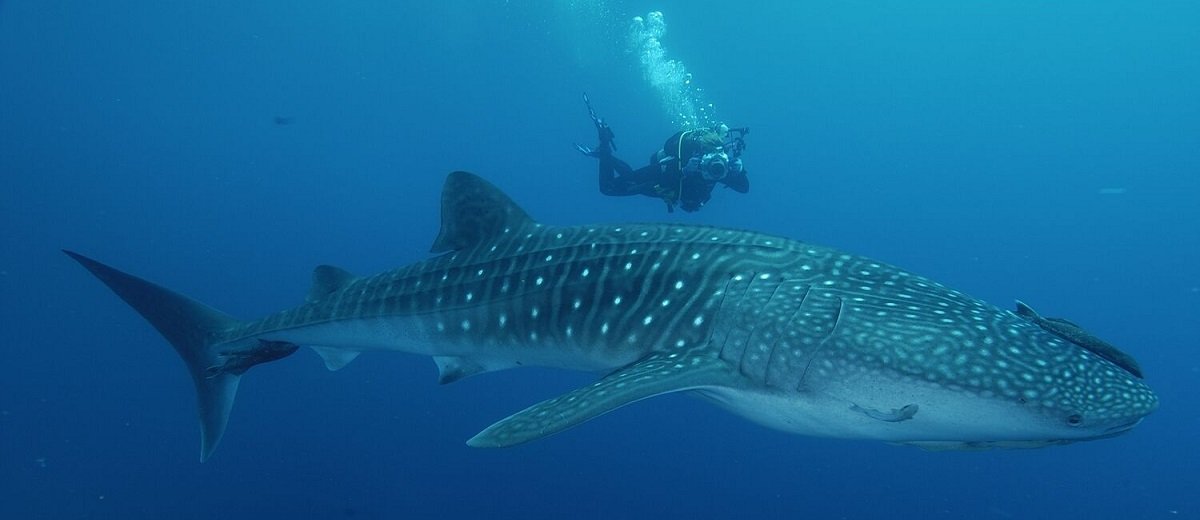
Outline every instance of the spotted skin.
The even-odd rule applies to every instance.
[[[596,384],[532,406],[488,428],[469,441],[474,446],[509,446],[551,434],[634,401],[667,392],[691,391],[757,422],[796,433],[905,442],[935,447],[1033,447],[1110,436],[1128,430],[1158,405],[1152,390],[1108,360],[1048,332],[1030,321],[927,279],[883,263],[828,248],[753,232],[689,225],[640,224],[557,227],[538,224],[500,191],[476,176],[458,171],[449,177],[443,197],[443,225],[431,259],[369,277],[356,277],[336,268],[318,267],[309,301],[295,308],[212,333],[209,345],[253,347],[262,342],[313,346],[336,369],[363,350],[392,350],[435,356],[445,383],[485,371],[528,365],[607,372]]]

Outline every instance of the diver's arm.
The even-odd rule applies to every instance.
[[[748,177],[744,168],[737,171],[732,172],[720,181],[730,188],[740,193],[748,193],[750,185]]]

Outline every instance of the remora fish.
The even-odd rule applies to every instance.
[[[370,277],[359,277],[329,265],[316,268],[307,302],[256,321],[240,321],[186,297],[73,252],[67,252],[157,328],[185,361],[197,388],[202,433],[201,460],[208,459],[223,434],[241,375],[254,365],[283,358],[305,345],[314,349],[331,369],[340,368],[366,350],[387,350],[434,356],[444,382],[483,372],[529,364],[608,373],[597,382],[527,408],[488,427],[467,442],[474,447],[510,446],[550,435],[637,400],[675,391],[692,391],[762,425],[800,434],[880,440],[939,448],[1034,447],[1108,437],[1127,431],[1157,407],[1157,397],[1140,379],[1106,358],[1026,319],[887,264],[832,249],[753,232],[676,224],[647,224],[553,227],[536,223],[501,191],[473,174],[458,171],[448,176],[442,196],[442,226],[432,250],[440,256]]]

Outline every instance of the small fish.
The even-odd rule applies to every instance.
[[[882,412],[878,410],[865,408],[861,407],[856,404],[851,404],[851,410],[864,414],[874,419],[887,422],[901,422],[913,418],[919,409],[919,405],[913,404],[906,405],[898,409],[892,409],[887,412]]]

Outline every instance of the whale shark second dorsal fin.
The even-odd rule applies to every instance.
[[[314,269],[312,278],[313,283],[305,300],[310,303],[316,302],[325,298],[330,294],[342,290],[358,279],[355,275],[343,269],[329,265],[320,265]]]
[[[515,233],[524,228],[536,225],[533,219],[518,205],[492,184],[469,172],[458,171],[450,174],[444,184],[441,203],[441,229],[431,248],[432,253],[463,250],[484,242],[488,242],[506,233]]]

